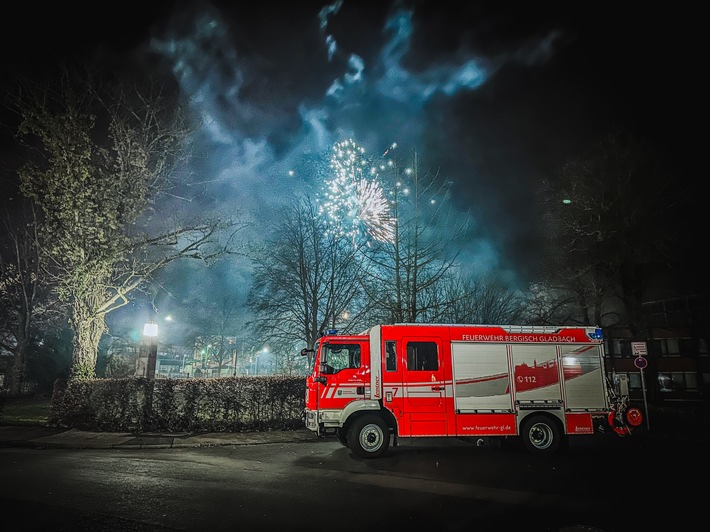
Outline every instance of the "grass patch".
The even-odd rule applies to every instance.
[[[34,396],[6,397],[0,397],[0,425],[17,425],[42,426],[47,425],[50,411],[50,397]]]

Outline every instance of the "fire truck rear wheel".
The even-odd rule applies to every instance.
[[[376,458],[381,456],[388,450],[390,438],[389,428],[386,423],[381,417],[374,415],[363,415],[353,421],[348,432],[347,441],[352,452],[356,455],[363,458]]]
[[[541,415],[532,415],[524,419],[521,429],[521,435],[525,448],[530,452],[534,454],[552,454],[556,452],[560,446],[563,437],[560,427],[554,420],[547,416]]]

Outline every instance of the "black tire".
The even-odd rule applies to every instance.
[[[389,428],[384,420],[376,415],[368,414],[360,417],[354,420],[351,425],[347,437],[348,445],[352,452],[356,455],[363,458],[374,458],[381,457],[388,450],[390,441],[390,435]]]
[[[560,447],[563,437],[559,424],[549,417],[544,415],[531,415],[525,418],[521,426],[521,437],[524,445],[527,451],[533,454],[540,455],[547,455],[554,454]]]
[[[338,440],[343,446],[348,447],[347,434],[347,430],[344,428],[339,428],[336,433],[337,435]]]

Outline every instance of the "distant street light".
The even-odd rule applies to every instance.
[[[263,347],[256,355],[256,375],[260,374],[259,373],[259,361],[260,355],[265,355],[269,353],[269,348],[267,347]]]

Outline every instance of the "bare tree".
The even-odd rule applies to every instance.
[[[165,225],[158,227],[148,225],[150,212],[160,194],[173,188],[177,171],[186,163],[188,142],[192,128],[182,106],[170,97],[161,84],[120,82],[104,86],[90,75],[79,76],[65,67],[58,79],[40,83],[24,82],[13,105],[20,117],[18,133],[28,148],[27,161],[19,172],[23,193],[34,201],[41,213],[40,231],[59,297],[69,308],[73,339],[72,379],[95,377],[99,341],[107,330],[105,315],[129,303],[129,294],[146,286],[155,272],[174,260],[187,257],[207,261],[213,260],[228,252],[235,234],[242,226],[233,220],[203,220],[185,223],[164,217]]]
[[[240,317],[239,312],[241,305],[236,295],[228,293],[197,303],[204,314],[199,320],[199,328],[200,332],[193,345],[205,352],[205,361],[217,366],[217,377],[222,376],[222,371],[232,362],[236,362],[236,357],[240,354],[236,352],[243,338],[239,338],[237,332],[243,329],[240,325]]]
[[[329,328],[341,328],[344,332],[360,325],[363,314],[358,288],[364,265],[356,257],[357,251],[346,241],[328,233],[325,222],[318,215],[316,208],[309,198],[294,202],[287,210],[266,246],[255,254],[254,284],[247,303],[256,316],[250,325],[256,329],[258,337],[267,338],[273,352],[295,353],[298,346],[312,348],[316,340]],[[289,362],[287,368],[294,366]]]
[[[384,242],[370,248],[361,248],[370,263],[369,274],[363,281],[363,288],[377,317],[375,319],[386,323],[405,322],[416,322],[429,315],[434,315],[447,304],[439,297],[443,293],[439,287],[448,271],[456,264],[457,254],[446,254],[446,246],[466,232],[467,222],[457,222],[452,219],[453,210],[447,205],[450,183],[441,179],[438,174],[420,176],[418,154],[414,151],[412,168],[401,169],[395,160],[392,166],[391,183],[393,217],[395,224],[393,242]]]
[[[11,395],[21,393],[25,380],[28,348],[37,336],[40,328],[46,328],[56,324],[60,316],[43,267],[44,259],[37,230],[37,220],[32,204],[15,195],[13,210],[5,210],[0,221],[3,231],[0,238],[0,347],[13,354],[13,360],[8,386]]]
[[[578,321],[606,326],[613,325],[622,320],[637,331],[642,327],[641,304],[655,272],[668,266],[672,242],[681,228],[672,222],[677,216],[679,191],[673,189],[672,184],[651,147],[633,136],[615,132],[609,135],[587,156],[569,163],[563,168],[558,179],[544,181],[541,193],[541,203],[546,213],[545,228],[550,243],[546,252],[546,286],[564,297],[571,297],[576,304]]]
[[[525,295],[526,307],[526,321],[532,325],[555,325],[571,323],[582,323],[587,324],[592,323],[574,318],[579,315],[579,310],[572,295],[567,291],[552,287],[543,282],[530,284]]]
[[[440,310],[427,321],[444,323],[493,324],[517,324],[524,321],[526,305],[522,294],[506,286],[494,277],[475,279],[465,275],[458,269],[451,269],[439,284],[441,305],[431,305]]]

